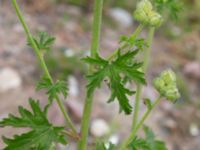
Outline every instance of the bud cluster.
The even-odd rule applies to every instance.
[[[154,86],[159,93],[164,97],[165,97],[169,100],[173,102],[175,102],[179,97],[180,99],[180,95],[179,92],[177,88],[176,81],[176,77],[175,73],[171,70],[167,70],[167,71],[162,72],[160,76],[161,77],[156,78],[154,81]]]
[[[160,26],[163,20],[161,15],[155,11],[154,12],[153,7],[150,1],[148,0],[142,0],[142,1],[138,3],[136,10],[134,13],[134,16],[136,20],[146,25],[150,25],[151,26],[156,27]]]

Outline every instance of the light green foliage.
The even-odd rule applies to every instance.
[[[39,49],[44,52],[47,52],[51,50],[51,46],[54,44],[55,40],[55,38],[49,35],[45,32],[40,32],[38,35],[38,37],[33,37],[33,39],[36,44],[38,48]],[[28,41],[28,45],[32,47],[33,48],[32,44],[31,43],[29,39]]]
[[[162,14],[165,14],[165,16],[169,16],[171,19],[176,20],[177,20],[180,13],[183,9],[184,6],[182,1],[180,0],[153,0],[153,4],[154,4],[158,12]]]
[[[138,39],[134,36],[126,37],[128,36],[121,36],[120,41],[120,43],[125,43],[126,45],[126,47],[134,48],[135,47],[138,49],[142,50],[147,47],[148,47],[148,45],[146,41],[144,39],[140,38]]]
[[[128,52],[124,54],[120,54],[120,52],[118,52],[118,56],[117,56],[116,60],[110,62],[98,56],[95,58],[88,57],[83,59],[86,62],[90,64],[96,65],[99,69],[94,73],[87,76],[89,83],[87,86],[88,90],[88,95],[89,95],[94,92],[95,89],[100,86],[103,80],[107,78],[109,79],[109,87],[111,90],[111,97],[109,101],[109,102],[114,101],[115,98],[117,98],[120,106],[120,110],[125,112],[126,114],[130,114],[132,110],[132,106],[129,103],[128,97],[126,96],[134,94],[134,92],[130,90],[125,87],[122,82],[125,76],[129,77],[132,80],[137,82],[138,83],[145,84],[144,73],[138,70],[141,68],[142,64],[143,63],[139,63],[135,62],[129,63],[135,56],[139,51],[137,49],[136,51]]]
[[[4,136],[3,140],[7,146],[2,150],[49,150],[52,146],[54,142],[57,143],[67,144],[67,143],[64,136],[61,132],[65,129],[62,127],[56,127],[49,123],[47,116],[48,107],[46,107],[43,111],[40,107],[39,101],[36,101],[32,99],[29,99],[29,103],[31,107],[32,111],[32,112],[28,110],[21,106],[19,108],[20,117],[17,117],[11,114],[10,113],[9,117],[0,122],[0,126],[11,126],[17,128],[23,127],[32,129],[31,130],[31,131],[24,133],[20,135],[15,135],[12,139],[6,138]]]
[[[157,12],[153,10],[153,7],[150,1],[148,0],[144,0],[140,1],[137,5],[136,12],[135,10],[134,15],[135,19],[143,24],[148,25],[155,27],[159,27],[161,24],[163,20],[161,15]]]
[[[180,96],[176,83],[176,77],[175,73],[171,70],[166,70],[161,73],[160,77],[156,78],[154,81],[154,86],[161,95],[171,101],[174,102],[179,98],[180,98]]]
[[[157,141],[153,132],[149,127],[145,126],[144,127],[145,137],[144,139],[136,137],[135,138],[131,144],[129,146],[131,150],[167,150],[167,149],[164,142],[158,140]]]
[[[59,79],[56,83],[52,84],[52,83],[49,78],[48,78],[44,76],[44,77],[41,78],[40,82],[38,82],[36,89],[37,90],[46,89],[47,91],[47,93],[45,94],[47,94],[50,101],[51,102],[55,99],[57,98],[58,94],[62,94],[64,97],[65,98],[67,97],[68,91],[67,83],[64,81],[59,81]]]

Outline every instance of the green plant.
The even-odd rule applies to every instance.
[[[138,149],[151,150],[166,150],[165,144],[162,142],[155,139],[155,135],[153,133],[148,127],[144,126],[144,130],[146,137],[143,139],[138,137],[137,134],[138,130],[143,126],[146,119],[161,100],[161,98],[165,98],[174,103],[180,96],[179,92],[176,85],[176,76],[173,71],[169,70],[162,72],[160,77],[156,78],[153,83],[155,88],[159,94],[158,98],[154,102],[147,98],[144,100],[147,107],[146,111],[140,120],[138,119],[139,106],[141,99],[142,87],[146,84],[145,75],[148,68],[148,62],[150,55],[150,51],[155,29],[159,27],[163,22],[163,18],[153,7],[149,0],[143,0],[138,3],[134,16],[140,23],[140,24],[133,34],[129,36],[123,36],[120,41],[120,46],[107,59],[100,56],[99,46],[103,4],[103,0],[95,0],[94,11],[93,32],[92,36],[91,55],[83,59],[83,61],[89,64],[88,74],[87,77],[88,83],[80,134],[79,134],[71,120],[62,102],[61,97],[67,97],[68,88],[66,82],[58,80],[54,82],[49,72],[44,59],[45,54],[48,53],[55,39],[44,33],[39,34],[39,38],[35,38],[30,32],[28,27],[17,4],[16,0],[12,0],[13,5],[26,33],[28,40],[28,45],[34,49],[44,73],[36,88],[38,90],[45,89],[47,90],[46,94],[49,100],[46,106],[42,109],[38,101],[31,99],[29,101],[31,108],[31,112],[20,105],[19,109],[20,117],[18,117],[11,115],[1,121],[0,122],[1,127],[11,126],[16,128],[23,127],[31,129],[30,131],[20,135],[16,135],[11,139],[3,137],[3,140],[6,145],[5,150],[46,150],[55,149],[57,143],[67,144],[67,137],[76,140],[78,146],[78,150],[86,150],[89,125],[95,89],[100,87],[103,83],[104,79],[108,80],[107,84],[111,92],[111,95],[108,102],[118,101],[120,112],[124,112],[127,116],[134,110],[133,115],[133,125],[129,136],[118,146],[111,143],[106,145],[103,143],[97,143],[95,150],[124,150],[128,148],[134,150]],[[54,101],[56,101],[66,120],[67,124],[62,127],[56,127],[48,121],[47,113],[49,109]],[[147,39],[141,39],[139,35],[145,26],[149,29],[149,34]],[[137,86],[136,90],[127,89],[126,82],[135,82]],[[136,94],[134,109],[133,108],[130,103],[129,96],[135,94]],[[144,58],[139,61],[136,56],[140,53],[144,53]]]

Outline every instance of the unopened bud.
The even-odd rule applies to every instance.
[[[161,15],[156,12],[152,11],[154,12],[151,12],[150,19],[150,23],[149,23],[151,26],[158,27],[161,25],[163,20]]]
[[[142,10],[144,10],[144,12],[147,12],[152,10],[153,8],[153,7],[150,1],[148,0],[144,0],[140,1],[137,5],[137,9]]]
[[[176,77],[175,73],[171,70],[165,70],[167,71],[163,71],[161,74],[161,78],[165,81],[164,82],[168,84],[175,83],[176,83]]]
[[[143,24],[148,25],[155,27],[157,27],[161,25],[162,21],[162,16],[160,14],[153,10],[153,8],[151,2],[148,0],[142,0],[142,1],[138,3],[136,10],[134,13],[134,15],[135,19]]]
[[[160,90],[164,88],[165,87],[165,83],[161,78],[158,78],[154,79],[154,83],[153,81],[154,87],[158,90]]]
[[[177,88],[173,88],[175,89],[171,89],[166,92],[166,98],[171,101],[174,102],[178,99],[180,98],[180,96],[179,92]]]
[[[163,71],[160,76],[161,77],[156,78],[153,83],[153,84],[156,89],[160,94],[161,96],[165,97],[169,100],[173,102],[175,102],[179,97],[180,99],[180,95],[179,92],[177,88],[176,81],[176,77],[175,73],[171,70],[166,70],[168,71]]]

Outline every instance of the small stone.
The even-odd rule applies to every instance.
[[[74,76],[70,76],[68,77],[69,91],[69,96],[78,96],[79,92],[78,84],[77,80]]]
[[[91,131],[92,135],[96,137],[100,137],[104,136],[109,133],[110,130],[108,124],[104,121],[106,120],[100,119],[95,119],[97,120],[93,120],[91,124]]]
[[[190,134],[193,136],[198,136],[200,133],[198,125],[194,123],[190,124]]]
[[[200,63],[198,62],[193,62],[186,64],[184,68],[184,73],[187,75],[192,77],[196,79],[200,79]]]
[[[113,135],[111,135],[110,139],[109,137],[109,142],[115,145],[118,145],[120,137],[119,139],[119,135],[115,134]]]
[[[21,85],[22,84],[22,80],[19,74],[14,70],[10,68],[2,68],[4,69],[0,69],[0,92],[5,92],[9,90],[19,88]]]
[[[120,8],[114,8],[109,11],[109,15],[117,22],[120,27],[128,28],[129,27],[132,25],[132,17],[130,13],[125,10]]]
[[[166,117],[165,122],[165,126],[168,128],[173,130],[174,129],[177,127],[177,123],[172,119],[167,118],[169,119],[167,119]]]
[[[64,53],[66,57],[73,57],[75,54],[73,49],[72,49],[69,48],[65,50]]]

